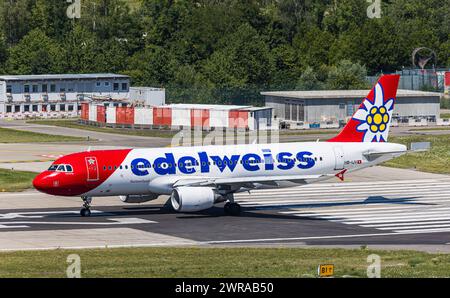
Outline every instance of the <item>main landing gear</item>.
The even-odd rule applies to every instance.
[[[234,196],[231,194],[229,194],[228,202],[224,205],[224,208],[225,214],[233,216],[239,216],[241,213],[241,206],[237,203],[234,202]]]
[[[91,215],[90,206],[91,208],[92,197],[82,197],[83,203],[83,207],[80,212],[80,215],[83,217],[89,217]]]

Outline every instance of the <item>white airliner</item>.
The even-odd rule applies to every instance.
[[[53,195],[82,197],[84,203],[81,216],[89,216],[92,197],[117,196],[125,203],[140,203],[156,199],[161,195],[170,195],[173,208],[179,212],[195,212],[208,209],[217,203],[226,202],[224,209],[227,214],[236,215],[240,214],[240,205],[234,201],[234,193],[258,189],[289,187],[307,184],[337,176],[343,180],[345,173],[375,165],[403,154],[407,151],[406,146],[387,142],[399,79],[398,75],[384,75],[378,82],[361,104],[351,119],[337,136],[325,142],[309,142],[245,145],[208,146],[93,151],[71,154],[56,160],[48,170],[38,175],[33,182],[35,188],[42,192]]]

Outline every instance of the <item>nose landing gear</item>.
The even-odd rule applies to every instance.
[[[83,217],[89,217],[91,215],[90,206],[91,208],[92,197],[82,197],[83,203],[83,207],[80,212],[80,215]]]

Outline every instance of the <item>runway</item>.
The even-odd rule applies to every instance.
[[[232,245],[247,246],[275,245],[294,246],[392,246],[413,248],[426,246],[437,247],[442,251],[450,251],[450,181],[450,177],[443,175],[423,174],[418,172],[377,167],[349,178],[352,182],[340,183],[334,181],[286,189],[252,191],[251,194],[243,193],[236,195],[236,200],[243,206],[243,214],[239,217],[226,216],[220,204],[207,211],[191,214],[179,214],[164,206],[165,197],[156,202],[140,205],[124,205],[116,198],[94,199],[93,216],[89,218],[81,218],[78,214],[80,200],[58,197],[54,198],[34,192],[2,195],[0,202],[0,250],[103,247],[196,245],[203,246],[228,246]],[[394,176],[411,178],[406,180],[387,180],[371,179],[376,172],[383,176],[383,172],[390,172]],[[5,209],[5,203],[15,200],[18,208]],[[27,209],[25,202],[42,203],[39,207]],[[367,179],[354,179],[363,176]]]

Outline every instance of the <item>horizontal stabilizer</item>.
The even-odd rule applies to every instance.
[[[362,154],[370,161],[374,160],[382,156],[393,155],[398,155],[398,156],[402,155],[406,153],[406,151],[387,151],[381,152],[369,151]]]

